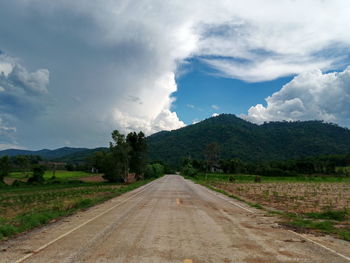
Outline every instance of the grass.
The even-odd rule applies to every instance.
[[[61,170],[57,170],[55,173],[55,177],[59,179],[71,179],[85,177],[96,175],[97,174],[93,174],[81,171],[71,171]],[[9,177],[11,178],[18,179],[24,179],[29,178],[32,174],[32,172],[25,172],[27,173],[21,172],[11,172]],[[52,178],[53,174],[53,172],[51,171],[45,171],[44,178],[44,179],[48,179]]]
[[[291,177],[281,176],[261,176],[262,183],[275,182],[321,182],[319,183],[326,182],[330,182],[328,183],[337,182],[341,183],[350,182],[350,177],[331,176],[319,175],[302,175],[298,176]],[[230,174],[210,173],[206,174],[200,173],[195,179],[198,181],[219,181],[230,182],[230,178],[234,178],[236,183],[249,183],[254,182],[256,175],[236,174]]]
[[[340,210],[336,211],[332,210],[328,210],[323,212],[317,213],[305,213],[305,216],[309,218],[318,219],[325,219],[339,221],[345,221],[350,215],[350,211],[345,209],[344,210]]]
[[[237,200],[244,202],[250,206],[258,209],[262,209],[273,215],[279,216],[282,220],[281,224],[297,231],[317,231],[339,237],[350,242],[350,226],[349,228],[350,214],[349,201],[343,200],[349,198],[348,191],[349,187],[344,183],[343,178],[334,177],[330,179],[318,178],[308,178],[308,180],[297,178],[290,178],[262,177],[265,183],[252,183],[254,180],[254,176],[240,175],[233,175],[237,178],[234,183],[228,181],[231,175],[217,174],[211,174],[206,176],[202,175],[195,177],[186,177],[215,191],[219,192]],[[344,208],[332,210],[330,205],[324,207],[320,206],[319,202],[325,200],[332,202],[336,201],[337,205],[342,204]],[[310,204],[312,209],[321,211],[307,212],[299,212],[305,208],[310,209]],[[273,204],[277,205],[283,209],[270,208]],[[297,201],[296,207],[291,206]],[[313,203],[315,198],[318,203]],[[309,207],[304,205],[309,203]],[[262,206],[261,202],[265,203]],[[317,184],[319,182],[324,184]],[[341,199],[343,203],[340,203]]]
[[[152,180],[143,180],[127,185],[100,183],[89,183],[49,185],[35,186],[7,187],[0,189],[0,240],[5,239],[12,236],[34,228],[47,223],[60,217],[69,215],[79,210],[87,208],[134,189],[151,181]]]

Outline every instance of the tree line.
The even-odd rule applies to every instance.
[[[131,132],[126,136],[116,130],[112,132],[112,140],[109,145],[109,148],[95,153],[87,159],[85,164],[74,165],[71,163],[67,163],[66,170],[74,170],[80,167],[86,170],[92,167],[100,173],[103,173],[103,177],[110,182],[127,182],[130,174],[134,176],[135,180],[145,179],[162,176],[165,172],[165,167],[161,164],[156,162],[152,163],[148,163],[147,154],[147,142],[144,134],[141,130],[139,133]],[[11,157],[5,156],[0,158],[0,183],[3,183],[5,177],[9,176],[12,171],[19,171],[24,174],[28,173],[28,183],[43,183],[45,170],[47,168],[39,163],[42,159],[38,156],[27,155],[29,156],[17,156]]]
[[[350,154],[346,154],[344,155],[331,155],[284,160],[280,160],[265,162],[245,162],[237,158],[222,160],[217,160],[217,167],[221,172],[229,174],[249,174],[267,176],[292,176],[317,174],[345,176],[350,176]],[[207,160],[202,160],[187,158],[183,159],[182,171],[184,174],[192,176],[199,172],[211,172],[210,168],[212,164]]]

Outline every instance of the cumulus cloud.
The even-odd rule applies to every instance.
[[[42,109],[42,95],[48,92],[47,87],[49,83],[49,71],[46,69],[39,69],[33,72],[30,72],[24,67],[14,58],[7,55],[1,54],[0,59],[0,117],[7,119],[10,117],[17,118],[21,118],[29,116],[32,117],[36,113]]]
[[[175,129],[184,125],[172,108],[173,101],[172,94],[178,89],[174,79],[181,65],[191,58],[197,58],[215,69],[219,75],[251,81],[261,81],[304,72],[316,67],[322,70],[336,69],[344,64],[344,56],[350,48],[350,26],[348,22],[349,6],[346,1],[276,1],[272,0],[218,1],[201,0],[164,2],[160,0],[114,1],[59,0],[55,1],[34,0],[26,1],[15,0],[2,2],[0,12],[0,49],[22,60],[20,64],[9,59],[0,60],[1,79],[0,84],[0,116],[10,115],[15,119],[28,120],[16,123],[7,116],[8,127],[16,127],[18,136],[30,147],[39,145],[56,147],[68,140],[79,146],[93,147],[106,144],[111,130],[116,128],[122,130],[143,130],[150,133],[163,129]],[[46,96],[49,81],[51,100],[45,111],[32,105],[42,105],[42,96]],[[299,102],[292,100],[291,104],[301,106]],[[17,105],[28,105],[26,111]],[[37,116],[34,120],[28,116]]]
[[[319,70],[314,70],[299,74],[291,81],[282,87],[283,88],[266,99],[267,106],[259,104],[250,108],[247,115],[242,115],[246,119],[256,123],[262,123],[266,121],[297,120],[324,120],[328,122],[333,122],[348,126],[350,126],[350,71],[350,66],[343,71],[339,72],[323,73]]]
[[[27,118],[32,119],[44,109],[46,103],[42,100],[44,95],[48,92],[47,87],[49,83],[49,71],[46,69],[40,69],[31,73],[17,61],[19,60],[5,54],[0,54],[0,141],[1,147],[10,146],[14,148],[19,148],[16,141],[16,123],[27,120]]]

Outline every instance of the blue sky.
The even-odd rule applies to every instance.
[[[293,77],[285,77],[274,80],[255,83],[251,83],[237,79],[223,77],[218,75],[216,71],[206,65],[195,59],[190,59],[184,68],[185,73],[181,74],[176,80],[178,85],[178,91],[173,94],[176,100],[172,107],[177,113],[181,120],[188,124],[210,117],[215,113],[230,113],[238,115],[246,114],[248,109],[252,106],[260,103],[266,106],[266,102],[264,99],[275,92],[280,90],[282,86],[290,81]]]
[[[147,135],[164,130],[173,130],[209,117],[214,113],[232,113],[257,124],[270,121],[322,120],[350,128],[350,25],[349,21],[350,3],[344,0],[323,1],[259,0],[194,0],[190,1],[136,0],[107,0],[103,1],[71,0],[13,0],[0,2],[0,149],[13,148],[40,149],[66,146],[77,147],[95,147],[107,145],[112,131],[117,129],[124,133],[143,130]]]

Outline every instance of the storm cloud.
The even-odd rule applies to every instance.
[[[350,42],[347,1],[260,1],[256,0],[244,1],[121,1],[16,0],[2,2],[0,7],[0,48],[3,52],[0,67],[4,72],[0,79],[0,113],[2,127],[11,127],[16,130],[11,137],[1,135],[0,144],[13,144],[30,148],[55,147],[64,145],[92,147],[106,145],[111,131],[116,128],[122,131],[143,130],[148,134],[165,129],[174,129],[184,126],[173,108],[173,94],[177,89],[176,79],[178,68],[190,58],[197,58],[214,69],[219,76],[244,80],[249,82],[264,81],[315,70],[336,70],[342,68],[348,59],[344,54],[349,50]],[[15,61],[9,67],[6,59]],[[292,101],[292,105],[302,105]]]

